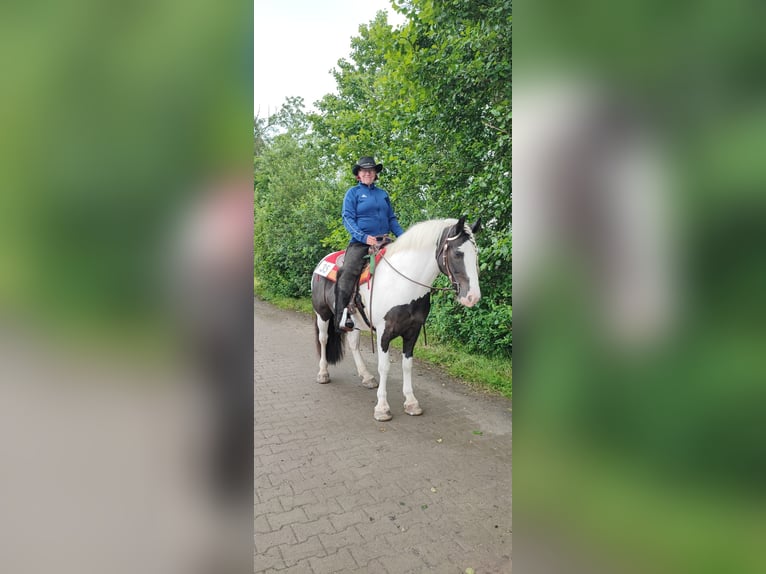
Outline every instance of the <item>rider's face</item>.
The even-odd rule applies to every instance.
[[[370,185],[375,179],[376,175],[376,171],[373,167],[372,169],[359,169],[358,173],[360,181],[366,185]]]

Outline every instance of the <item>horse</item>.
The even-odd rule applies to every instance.
[[[449,278],[458,301],[466,307],[473,307],[481,298],[478,267],[478,252],[474,235],[480,228],[480,218],[471,226],[465,224],[465,215],[459,219],[432,219],[415,224],[388,246],[369,281],[359,285],[360,304],[352,316],[355,328],[347,334],[351,350],[363,386],[373,389],[377,387],[377,402],[373,414],[376,421],[388,421],[393,417],[387,400],[386,384],[390,365],[388,352],[391,340],[401,336],[403,343],[403,356],[402,360],[404,405],[405,414],[419,416],[423,411],[413,393],[412,382],[413,349],[430,310],[430,297],[434,282],[441,272]],[[328,367],[342,361],[346,332],[336,329],[334,319],[335,283],[329,276],[328,256],[313,270],[311,283],[312,303],[316,315],[315,328],[317,352],[319,356],[319,370],[316,381],[321,384],[330,383]],[[360,332],[372,328],[378,335],[377,340],[379,384],[368,370],[360,352]],[[336,273],[343,273],[342,266]]]

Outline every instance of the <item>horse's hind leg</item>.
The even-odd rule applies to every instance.
[[[369,372],[361,354],[360,347],[360,330],[353,330],[348,335],[348,339],[358,374],[362,379],[362,385],[367,388],[373,389],[378,387],[378,383],[373,374]]]
[[[329,327],[329,321],[325,321],[317,314],[318,339],[319,343],[320,351],[319,370],[316,381],[321,384],[330,383],[330,378],[328,369],[327,352],[328,333]]]

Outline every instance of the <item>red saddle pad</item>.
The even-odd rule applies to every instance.
[[[330,254],[323,258],[316,267],[313,273],[326,278],[333,282],[337,282],[337,272],[340,266],[342,266],[345,254],[345,250],[341,250]],[[369,268],[369,264],[366,264],[360,276],[359,284],[362,285],[368,282],[370,278]],[[376,265],[379,263],[386,249],[382,248],[376,255]]]

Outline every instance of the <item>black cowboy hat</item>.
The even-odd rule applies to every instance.
[[[363,156],[358,161],[352,168],[352,173],[356,176],[360,169],[370,169],[374,168],[376,171],[376,173],[380,173],[383,169],[383,164],[381,163],[376,164],[376,163],[373,157]]]

